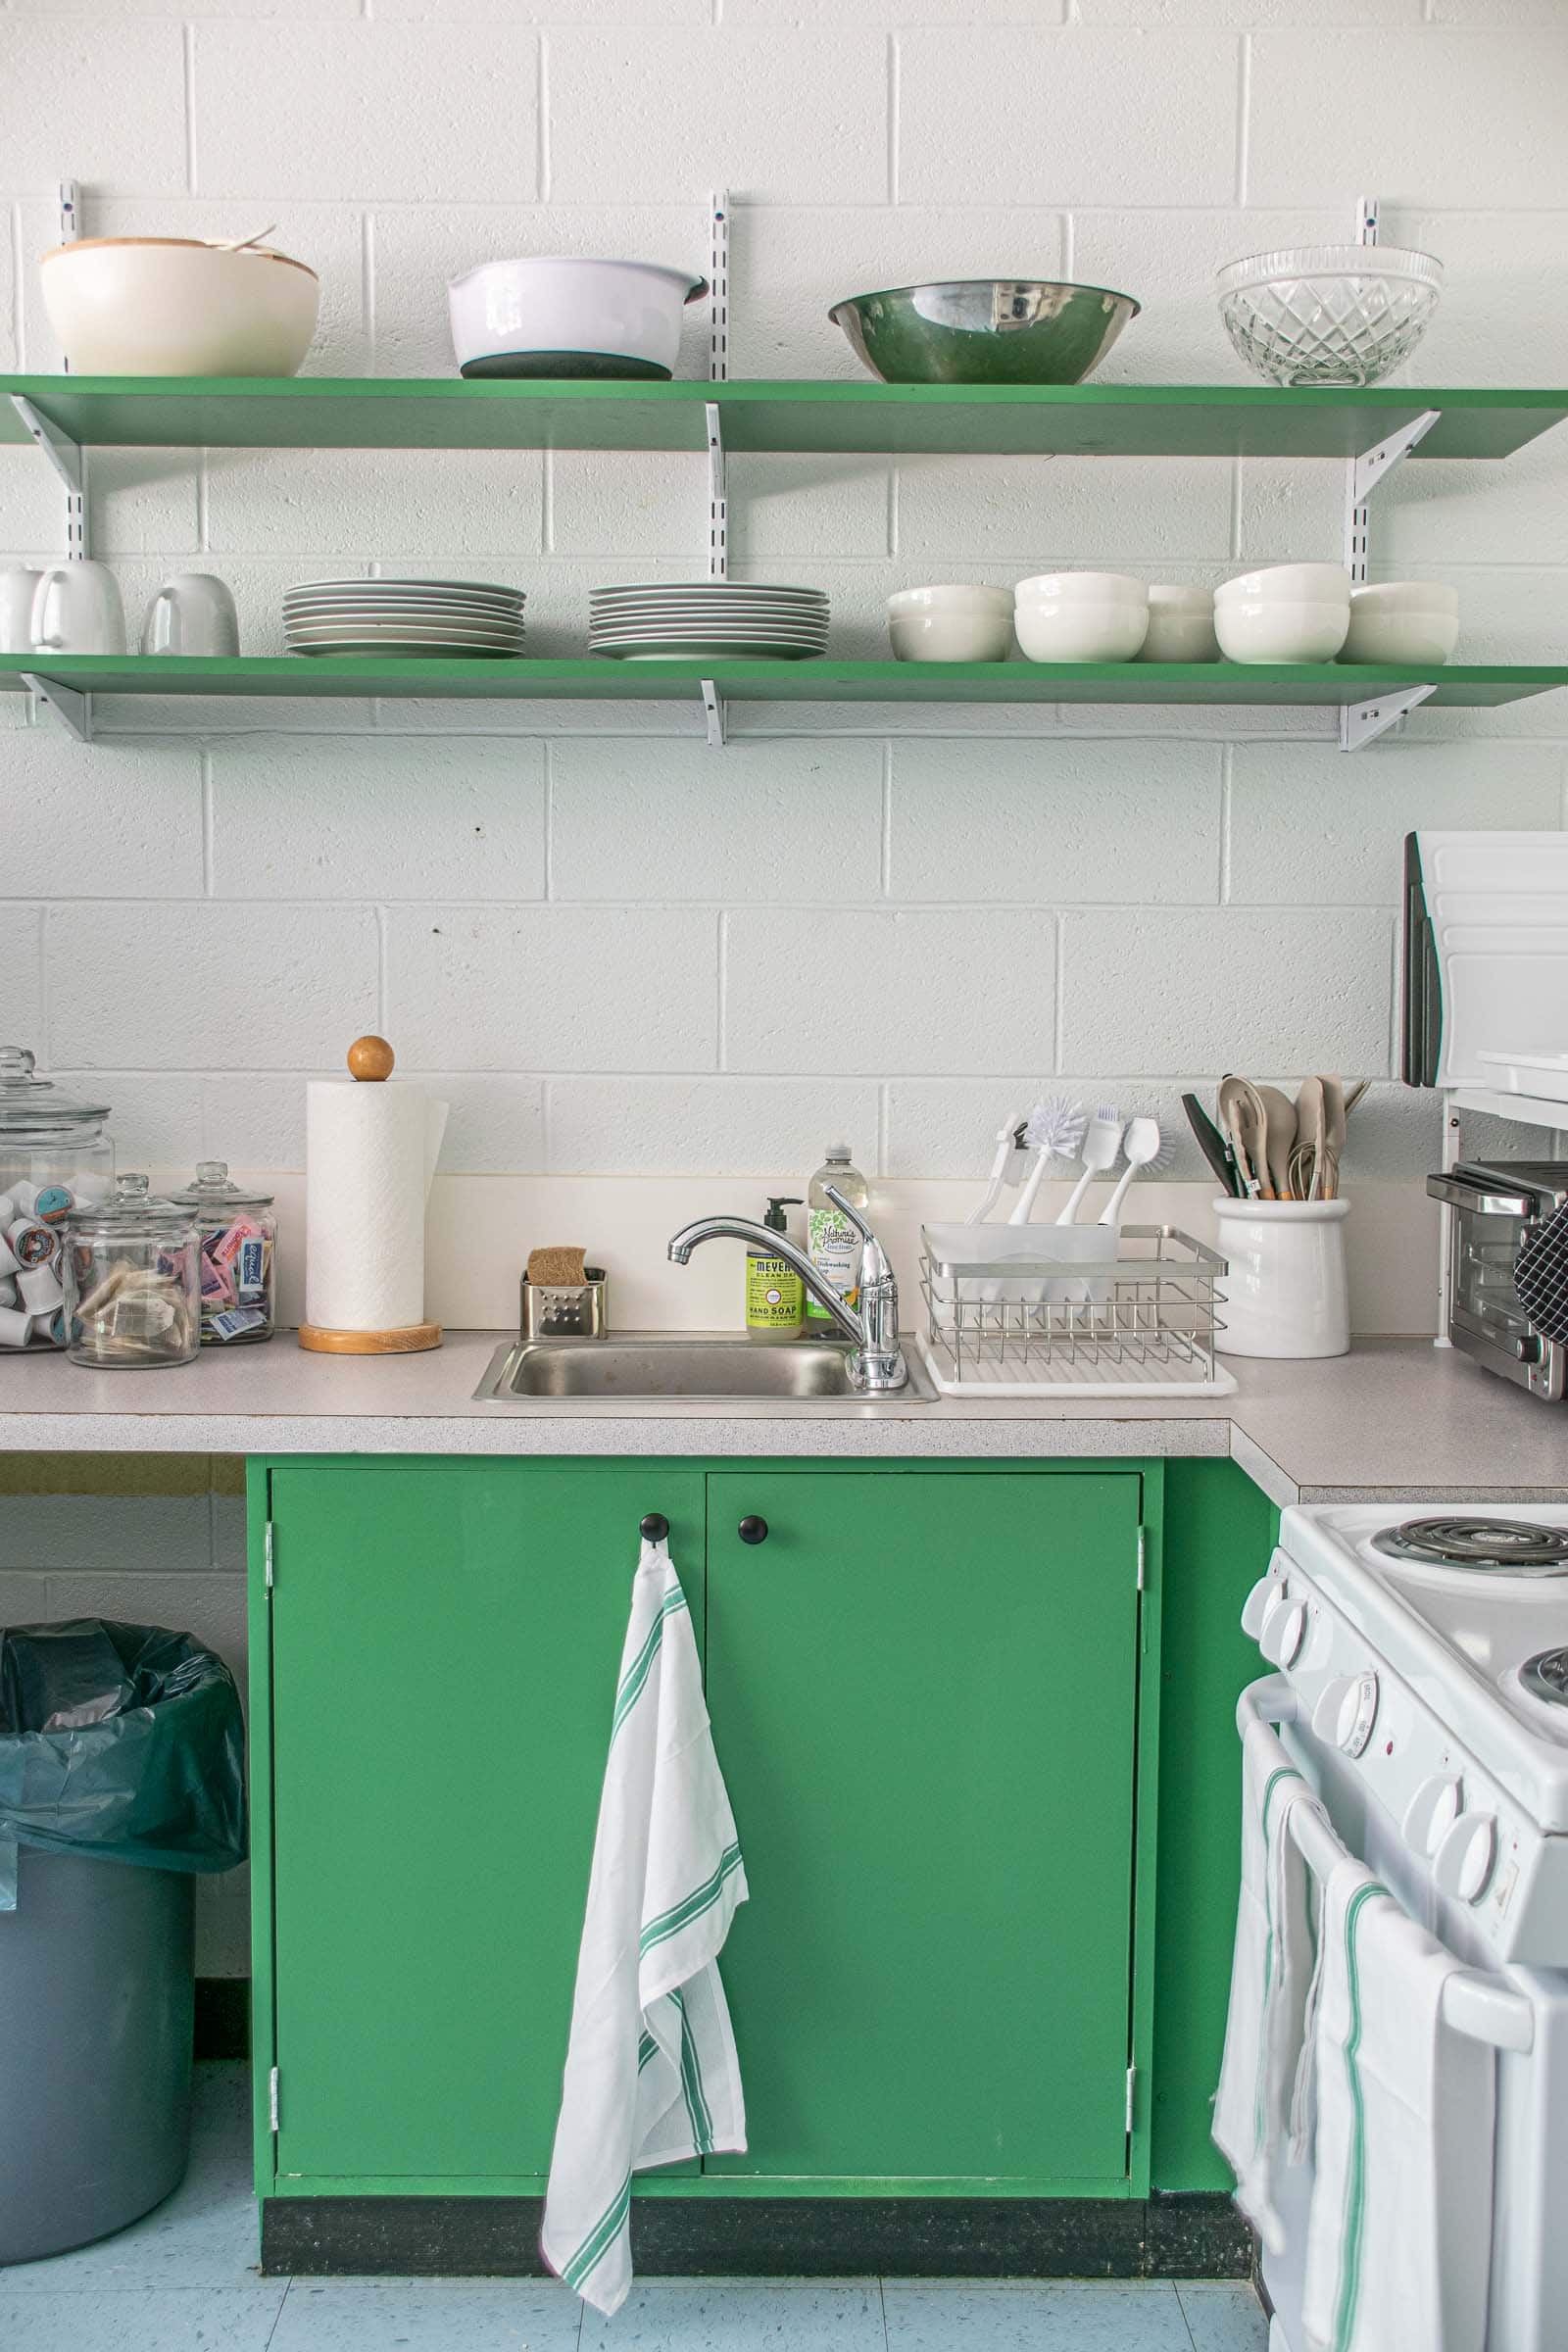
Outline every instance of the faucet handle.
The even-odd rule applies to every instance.
[[[822,1188],[826,1198],[833,1202],[848,1218],[865,1243],[874,1245],[876,1238],[872,1229],[862,1214],[836,1186],[826,1185]]]

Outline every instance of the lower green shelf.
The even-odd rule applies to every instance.
[[[1568,686],[1568,665],[1455,665],[1432,668],[1335,664],[1246,666],[1229,663],[903,663],[896,662],[616,662],[603,659],[500,661],[348,657],[178,658],[15,655],[0,656],[0,690],[23,688],[26,673],[78,693],[410,699],[696,701],[705,678],[727,701],[981,704],[1072,703],[1165,705],[1341,706],[1433,683],[1426,708],[1494,707]]]

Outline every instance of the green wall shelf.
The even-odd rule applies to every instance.
[[[1270,706],[1371,704],[1430,686],[1426,708],[1491,708],[1568,685],[1568,666],[1454,665],[1433,668],[1326,664],[1249,666],[1227,663],[916,663],[832,661],[706,662],[526,659],[499,661],[344,657],[178,658],[12,655],[0,658],[0,690],[24,688],[31,678],[70,697],[101,693],[266,697],[501,700],[676,701],[700,704],[705,682],[724,701],[884,704],[1047,704]]]
[[[221,379],[25,375],[0,376],[0,441],[25,442],[30,429],[14,403],[29,402],[62,437],[77,445],[263,447],[538,448],[708,451],[706,409],[718,408],[727,452],[859,453],[1357,458],[1435,409],[1440,418],[1412,453],[1424,459],[1501,459],[1568,417],[1568,392],[1558,389],[1494,390],[1085,385],[1054,387],[886,385],[863,381],[558,382],[355,378]]]

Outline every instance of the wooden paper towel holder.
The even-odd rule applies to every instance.
[[[301,1324],[297,1336],[300,1348],[313,1351],[342,1354],[371,1355],[425,1351],[442,1345],[442,1327],[436,1322],[423,1322],[405,1327],[375,1330],[346,1330]],[[386,1040],[372,1034],[356,1039],[346,1057],[351,1076],[359,1082],[381,1083],[390,1077],[395,1061],[394,1050]]]

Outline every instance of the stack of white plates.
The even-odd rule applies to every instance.
[[[390,657],[512,658],[523,653],[523,593],[511,588],[476,582],[413,579],[359,579],[308,582],[285,592],[284,618],[288,650],[309,655],[380,655]]]
[[[826,594],[810,589],[733,582],[644,584],[602,589],[591,592],[590,652],[610,657],[634,660],[801,659],[818,657],[825,653],[829,613]]]

